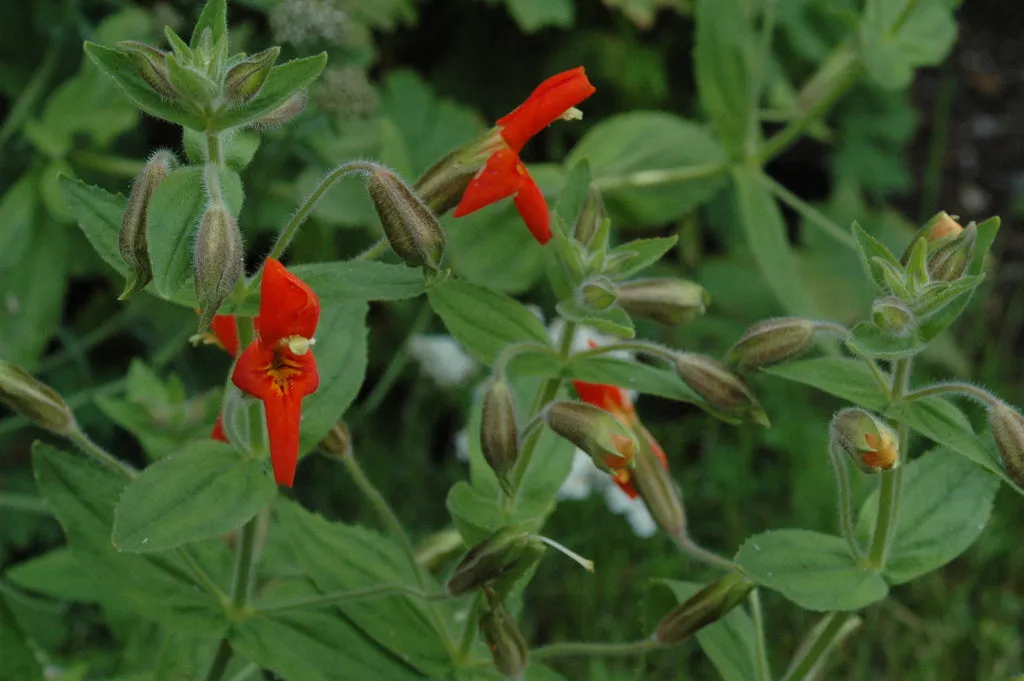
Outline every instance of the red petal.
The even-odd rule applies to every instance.
[[[270,452],[276,483],[290,487],[293,485],[299,450],[299,441],[302,397],[296,394],[286,394],[264,401],[270,445]]]
[[[237,356],[239,343],[237,322],[234,316],[230,315],[216,315],[211,323],[211,328],[220,346],[233,357]]]
[[[526,142],[572,107],[577,105],[594,93],[597,89],[588,81],[583,67],[578,67],[550,77],[540,84],[531,94],[524,103],[510,113],[498,120],[497,124],[502,127],[502,137],[513,151],[518,153]]]
[[[247,394],[263,399],[272,394],[274,390],[272,378],[268,372],[274,357],[273,349],[257,339],[246,348],[238,359],[231,377],[234,385]]]
[[[625,493],[629,496],[630,499],[635,499],[638,497],[638,493],[633,485],[631,475],[628,470],[618,470],[612,477],[613,482]]]
[[[623,415],[629,423],[635,419],[635,412],[626,392],[622,389],[611,385],[597,384],[580,381],[572,381],[577,393],[582,401],[618,415]]]
[[[528,228],[538,242],[542,245],[546,244],[552,235],[550,228],[550,213],[544,197],[539,188],[520,162],[518,170],[523,177],[522,186],[514,200],[515,205]]]
[[[470,182],[453,214],[454,217],[462,217],[491,204],[513,195],[523,186],[523,175],[516,170],[521,164],[516,154],[506,147],[493,153],[488,159],[485,165]]]
[[[319,317],[320,305],[316,294],[303,282],[290,272],[277,260],[268,257],[265,263],[262,274],[259,328],[261,339],[269,346],[275,345],[280,339],[292,336],[310,338],[314,336]]]
[[[210,438],[214,440],[220,441],[225,443],[229,443],[224,430],[222,416],[218,415],[211,433]]]

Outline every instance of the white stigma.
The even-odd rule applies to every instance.
[[[579,109],[575,107],[570,107],[558,117],[562,120],[567,121],[581,120],[583,117],[583,112]]]
[[[296,355],[301,356],[305,355],[315,344],[315,338],[307,338],[300,336],[291,336],[281,340],[286,345],[291,352]]]

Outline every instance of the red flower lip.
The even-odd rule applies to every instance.
[[[453,215],[460,217],[515,194],[514,203],[525,223],[537,241],[543,245],[551,238],[550,215],[544,196],[520,159],[519,154],[525,144],[538,133],[596,91],[587,78],[582,66],[552,76],[541,83],[519,107],[497,121],[497,130],[504,144],[489,157],[484,167],[469,183]]]
[[[276,482],[292,487],[298,458],[302,398],[316,391],[319,385],[319,375],[312,351],[313,337],[319,319],[320,305],[317,296],[307,285],[285,269],[279,261],[268,258],[264,266],[261,287],[260,313],[255,320],[258,324],[258,337],[240,354],[231,379],[240,390],[263,401],[270,443],[270,450]]]

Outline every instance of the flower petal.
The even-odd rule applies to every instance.
[[[514,200],[515,205],[528,228],[539,243],[543,245],[549,241],[552,235],[550,227],[550,213],[545,198],[537,185],[520,162],[519,167],[520,173],[523,177],[522,185]]]
[[[615,386],[577,381],[573,381],[574,388],[582,401],[610,412],[624,420],[628,426],[636,422],[635,412],[625,390]]]
[[[293,485],[299,450],[299,442],[302,396],[292,393],[286,393],[264,401],[270,445],[271,457],[276,483],[290,487]]]
[[[631,499],[637,499],[638,493],[632,482],[632,477],[628,469],[621,469],[612,474],[612,481]]]
[[[523,175],[516,170],[521,164],[516,154],[507,148],[498,150],[489,157],[485,165],[470,182],[453,214],[454,217],[462,217],[515,194],[523,185]]]
[[[238,358],[231,378],[234,385],[247,394],[263,399],[272,394],[274,389],[273,378],[269,373],[270,367],[274,359],[274,349],[257,339],[247,347]]]
[[[517,153],[521,150],[525,143],[568,110],[580,103],[594,93],[596,89],[588,80],[583,67],[577,67],[550,77],[540,84],[522,104],[504,117],[498,119],[497,124],[502,127],[502,137],[513,151]]]
[[[290,336],[313,337],[319,320],[320,306],[317,296],[307,285],[290,272],[277,260],[268,257],[263,268],[259,321],[260,338],[269,346],[273,346],[280,340]]]
[[[225,443],[229,443],[224,429],[222,416],[218,415],[211,433],[210,438],[214,440],[220,441]]]
[[[239,347],[239,341],[237,321],[233,315],[216,315],[211,323],[211,329],[218,343],[227,353],[233,357],[237,356]]]

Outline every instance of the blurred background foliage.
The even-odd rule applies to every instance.
[[[580,123],[553,126],[524,152],[543,188],[555,195],[563,178],[562,160],[589,156],[621,238],[678,234],[681,242],[657,269],[702,282],[714,300],[707,317],[676,330],[638,324],[640,336],[718,355],[753,321],[783,312],[746,245],[727,182],[715,177],[657,190],[624,189],[615,183],[625,172],[676,165],[709,152],[699,147],[711,135],[696,97],[693,2],[677,0],[239,0],[229,5],[233,52],[281,44],[289,58],[327,49],[329,63],[300,119],[262,135],[237,133],[227,155],[242,171],[247,194],[241,220],[251,264],[325,171],[347,158],[379,158],[410,179],[513,107],[545,76],[582,63],[598,89]],[[186,33],[200,10],[199,1],[40,0],[0,3],[0,358],[26,366],[63,392],[96,438],[139,462],[209,430],[228,360],[215,350],[188,346],[195,320],[188,311],[146,296],[119,305],[120,279],[91,250],[63,204],[56,181],[64,173],[124,194],[149,151],[166,146],[184,156],[191,145],[171,125],[143,116],[82,56],[81,41],[145,40],[159,45],[164,24]],[[892,90],[863,77],[800,142],[767,165],[768,175],[844,229],[855,219],[900,253],[915,226],[941,208],[968,220],[1003,215],[992,275],[955,334],[934,343],[925,366],[981,382],[1013,404],[1024,403],[1019,347],[1024,314],[1021,221],[1024,216],[1024,92],[1021,12],[998,0],[969,0],[955,12],[959,31],[951,51]],[[767,431],[727,427],[684,405],[644,397],[638,408],[664,446],[683,489],[693,534],[710,547],[728,554],[752,533],[783,525],[831,531],[835,524],[833,485],[825,454],[827,419],[839,402],[763,376],[754,382],[775,426]],[[865,611],[865,626],[835,654],[827,678],[1004,679],[1024,668],[1020,497],[1002,492],[990,526],[968,554]],[[455,455],[457,437],[468,421],[474,381],[455,386],[441,384],[410,356],[409,335],[442,331],[422,299],[372,307],[370,373],[350,417],[357,453],[419,539],[447,526],[446,490],[467,472]],[[595,576],[545,560],[526,594],[525,627],[534,645],[556,640],[631,640],[642,634],[640,604],[650,578],[706,578],[662,537],[640,539],[596,497],[560,504],[545,532],[597,561]],[[26,597],[3,580],[0,587],[37,642],[64,665],[63,679],[106,678],[151,655],[144,630],[95,604],[55,604]],[[762,119],[771,133],[794,116],[797,90],[848,34],[862,8],[858,0],[779,0]],[[554,301],[543,278],[545,257],[508,204],[456,221],[447,218],[450,263],[464,277],[522,297],[551,314]],[[36,433],[9,413],[0,416],[0,568],[26,560],[61,542],[60,530],[35,497],[27,451]],[[865,314],[871,296],[852,251],[787,206],[784,215],[804,286],[823,316],[849,323]],[[350,257],[374,242],[381,228],[359,182],[346,179],[321,202],[289,253],[291,263]],[[315,456],[301,465],[295,495],[329,517],[372,522],[340,467]],[[811,623],[811,616],[766,593],[769,646],[778,669]],[[715,674],[694,644],[648,657],[645,679],[705,679]],[[555,665],[569,677],[602,681],[637,677],[637,662],[569,659]],[[947,40],[923,27],[922,42]]]

